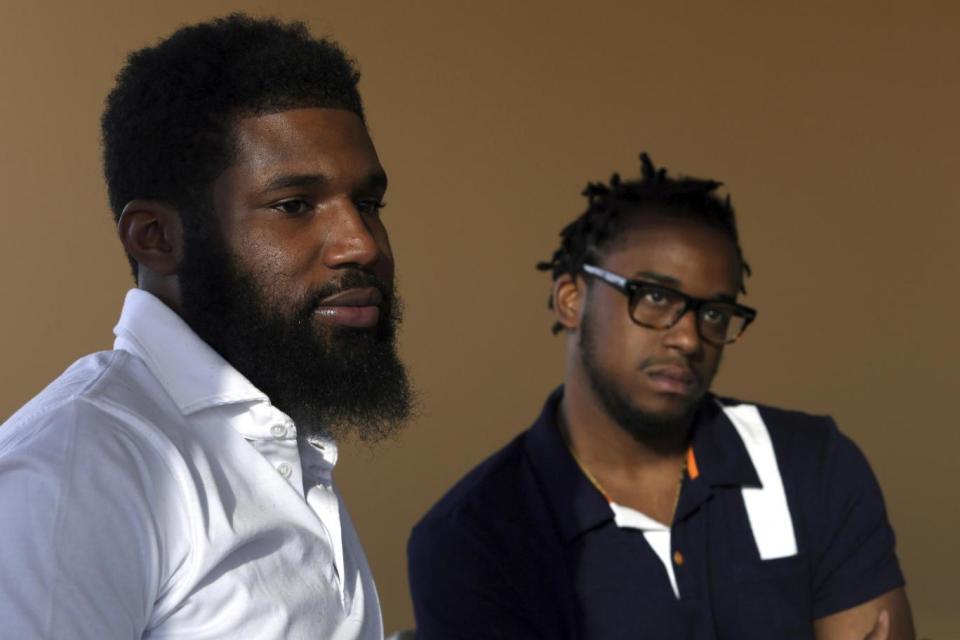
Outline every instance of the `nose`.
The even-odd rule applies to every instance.
[[[329,223],[324,244],[324,262],[330,268],[351,267],[369,269],[381,261],[385,253],[385,232],[378,219],[365,217],[353,202],[345,202],[338,206],[328,219]]]
[[[688,309],[673,326],[665,330],[664,337],[664,344],[688,356],[696,355],[702,348],[702,339],[699,332],[697,314],[694,310]]]

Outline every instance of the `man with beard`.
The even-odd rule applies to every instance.
[[[181,29],[159,44],[131,54],[108,99],[103,119],[104,163],[111,207],[138,286],[128,294],[117,326],[114,350],[84,357],[0,427],[0,604],[1,636],[15,638],[383,638],[378,598],[364,552],[331,476],[337,457],[337,438],[353,432],[370,442],[390,435],[410,414],[410,392],[393,344],[398,311],[391,251],[380,216],[387,180],[367,131],[354,66],[334,42],[311,38],[304,25],[234,16]]]
[[[535,425],[468,475],[441,500],[415,528],[409,544],[410,579],[420,640],[455,638],[595,639],[646,638],[769,640],[913,638],[911,616],[880,491],[863,456],[830,419],[719,398],[708,393],[724,347],[741,336],[757,313],[736,301],[750,270],[741,253],[732,206],[716,196],[717,181],[671,178],[643,155],[643,179],[587,185],[588,210],[563,230],[561,246],[541,268],[553,274],[551,305],[567,346],[564,386],[552,393]]]

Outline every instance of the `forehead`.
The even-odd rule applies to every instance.
[[[276,173],[320,174],[332,179],[350,176],[365,176],[382,172],[376,152],[365,125],[359,116],[347,110],[322,108],[303,108],[239,118],[234,124],[232,132],[233,157],[228,171],[243,174],[245,178],[267,180]]]
[[[653,212],[633,216],[621,230],[617,237],[603,252],[603,263],[606,268],[631,278],[649,279],[651,274],[673,281],[672,285],[692,295],[706,297],[721,295],[736,295],[740,288],[741,266],[734,241],[723,231],[699,220],[670,216]]]

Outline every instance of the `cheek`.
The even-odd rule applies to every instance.
[[[250,279],[263,303],[272,308],[283,311],[291,306],[291,301],[298,299],[303,294],[298,289],[298,283],[301,279],[297,275],[303,268],[297,265],[296,255],[287,249],[271,243],[268,239],[252,237],[238,244],[234,252],[234,267]]]
[[[273,229],[253,226],[243,237],[237,239],[235,253],[240,263],[246,265],[250,272],[265,279],[279,279],[288,280],[293,278],[308,267],[312,258],[310,249],[294,234],[282,234]]]
[[[639,363],[655,348],[656,334],[634,324],[629,318],[625,306],[612,304],[601,306],[593,306],[587,319],[589,336],[591,343],[590,347],[596,361],[605,368],[625,372],[635,370]]]
[[[376,268],[378,272],[377,275],[386,282],[392,282],[394,271],[394,258],[388,234],[383,224],[378,220],[375,225],[371,225],[370,231],[377,245],[381,257]]]
[[[260,244],[253,249],[245,252],[239,262],[260,283],[274,283],[279,284],[290,280],[295,269],[291,262],[291,257],[288,252],[282,251],[277,248]]]
[[[644,328],[631,323],[625,332],[622,340],[615,347],[620,353],[619,357],[623,362],[624,369],[632,372],[638,370],[652,359],[656,359],[662,355],[663,350],[660,344],[661,338],[661,332]]]
[[[704,355],[700,368],[705,381],[709,382],[717,372],[722,358],[723,349],[715,347],[705,344]]]

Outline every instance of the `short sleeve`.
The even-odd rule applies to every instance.
[[[22,431],[27,437],[0,452],[0,567],[0,617],[3,637],[128,639],[142,637],[156,593],[158,553],[156,526],[151,511],[150,496],[154,489],[147,482],[137,448],[107,416],[78,401],[62,407],[40,419],[5,427]]]
[[[865,457],[855,444],[832,425],[827,435],[819,481],[820,518],[816,525],[817,534],[813,556],[814,618],[818,618],[862,604],[905,584],[895,552],[895,534],[888,520],[880,487]]]

